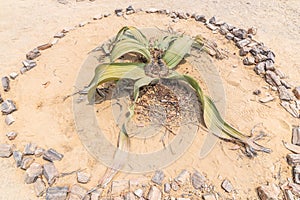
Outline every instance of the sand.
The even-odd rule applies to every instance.
[[[74,85],[80,68],[91,50],[108,39],[124,25],[133,25],[139,27],[157,27],[164,29],[170,26],[176,31],[184,32],[193,36],[200,33],[206,37],[212,39],[222,48],[227,49],[229,58],[221,61],[214,61],[214,65],[220,74],[226,96],[226,120],[243,132],[248,133],[257,124],[262,123],[268,135],[262,143],[274,151],[270,154],[260,153],[255,159],[246,158],[239,150],[229,150],[236,146],[230,143],[219,140],[210,154],[203,159],[199,158],[200,147],[207,134],[204,130],[200,128],[192,145],[181,158],[164,169],[168,177],[175,177],[183,168],[191,171],[195,169],[206,174],[209,180],[215,185],[217,191],[222,191],[220,184],[224,178],[228,178],[236,189],[236,194],[223,194],[224,196],[239,199],[257,199],[255,188],[262,184],[269,182],[279,183],[291,176],[291,169],[285,161],[285,155],[289,152],[282,146],[282,141],[290,141],[292,125],[299,125],[299,120],[292,117],[279,105],[278,97],[272,102],[265,105],[258,103],[258,98],[251,93],[256,89],[261,89],[264,94],[271,91],[262,88],[267,84],[255,74],[251,68],[243,66],[241,58],[237,56],[238,52],[234,45],[218,34],[213,34],[201,25],[191,20],[183,21],[174,24],[170,18],[153,14],[141,14],[129,16],[127,20],[113,16],[99,21],[92,21],[92,16],[100,13],[111,12],[118,7],[125,8],[130,4],[136,7],[158,7],[194,11],[205,15],[209,17],[214,15],[218,18],[242,28],[254,26],[258,27],[258,33],[256,38],[272,49],[276,55],[276,62],[280,69],[289,76],[289,81],[295,85],[300,85],[299,79],[300,69],[299,65],[300,59],[297,53],[300,49],[299,41],[300,31],[298,26],[300,5],[298,1],[273,1],[267,2],[227,1],[213,1],[206,3],[171,1],[155,1],[145,4],[141,2],[124,1],[120,3],[108,1],[82,2],[77,2],[70,1],[65,5],[48,0],[42,2],[20,1],[1,1],[1,8],[5,8],[0,14],[0,34],[1,50],[0,57],[1,61],[0,70],[2,76],[13,71],[18,71],[25,54],[36,46],[48,42],[55,33],[66,27],[71,27],[85,21],[91,21],[90,24],[72,31],[56,45],[43,53],[37,60],[39,66],[12,82],[11,91],[7,93],[1,92],[3,97],[13,99],[17,104],[18,110],[14,115],[17,121],[11,126],[4,125],[4,116],[2,116],[0,125],[2,132],[0,136],[1,143],[15,144],[21,151],[26,143],[33,142],[46,149],[51,147],[64,154],[64,160],[55,163],[60,172],[67,172],[81,168],[86,169],[92,173],[91,182],[84,187],[89,188],[93,187],[104,173],[105,167],[102,163],[93,158],[85,148],[78,136],[75,125],[71,98],[63,101],[63,97],[75,91]],[[15,168],[15,162],[11,159],[1,159],[0,199],[36,199],[33,190],[33,186],[24,184],[24,171]],[[105,109],[98,117],[105,116],[105,120],[99,120],[115,141],[118,131],[111,116],[111,109]],[[74,176],[69,176],[58,180],[57,185],[71,185],[77,182]],[[9,131],[17,131],[19,134],[16,140],[9,142],[5,135]],[[120,173],[115,179],[132,178],[137,174]],[[110,102],[104,102],[98,108],[110,106]],[[199,73],[191,71],[192,74],[199,78]],[[51,83],[46,88],[43,84],[47,82]],[[279,172],[282,177],[276,177]],[[38,158],[37,162],[44,162]],[[144,175],[151,177],[151,173]]]

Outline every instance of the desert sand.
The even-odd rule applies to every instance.
[[[17,122],[8,127],[4,122],[4,115],[0,119],[1,134],[0,139],[1,143],[15,144],[21,151],[26,143],[33,142],[46,149],[53,148],[64,154],[63,160],[55,163],[60,172],[67,172],[84,168],[92,174],[92,180],[83,187],[90,188],[96,185],[106,168],[103,164],[90,155],[81,142],[76,131],[71,97],[63,102],[65,96],[76,91],[74,87],[80,68],[88,56],[90,51],[113,36],[122,27],[129,24],[138,27],[158,27],[163,30],[172,27],[175,31],[192,35],[200,34],[214,41],[222,48],[228,50],[228,59],[213,62],[220,74],[226,96],[226,120],[243,132],[249,134],[251,129],[257,124],[262,123],[268,137],[260,143],[272,149],[272,154],[259,153],[257,157],[249,159],[239,150],[231,150],[236,145],[219,140],[210,154],[203,159],[199,159],[199,149],[207,133],[200,128],[191,146],[180,159],[163,169],[168,177],[175,177],[182,169],[197,170],[206,174],[208,178],[225,197],[239,199],[258,199],[255,188],[262,184],[271,183],[281,183],[291,176],[291,169],[286,162],[285,157],[288,152],[283,146],[282,141],[290,141],[292,125],[299,125],[299,119],[295,119],[279,105],[279,100],[274,91],[263,89],[267,84],[249,67],[244,66],[235,46],[219,34],[213,34],[202,25],[192,20],[181,20],[175,24],[168,16],[153,14],[138,14],[127,16],[127,19],[114,16],[93,21],[92,17],[97,14],[112,13],[115,8],[126,8],[129,4],[136,8],[148,8],[153,7],[194,12],[219,19],[241,28],[258,27],[256,38],[274,51],[276,55],[276,64],[288,77],[288,81],[295,85],[300,85],[300,58],[298,54],[300,50],[300,17],[300,2],[296,0],[287,1],[277,0],[262,2],[220,0],[203,3],[195,1],[154,1],[150,2],[128,1],[117,2],[113,1],[76,2],[71,0],[66,4],[61,4],[54,0],[46,0],[42,2],[18,0],[14,1],[1,1],[0,5],[3,11],[0,15],[0,57],[1,61],[0,68],[1,76],[20,69],[26,53],[37,46],[51,41],[54,34],[67,27],[73,27],[88,20],[89,24],[71,31],[55,45],[42,53],[37,60],[38,66],[10,83],[12,88],[8,93],[0,92],[4,98],[12,98],[16,103],[19,110],[13,114]],[[24,171],[16,168],[13,159],[0,159],[0,199],[36,199],[32,185],[24,185]],[[117,130],[112,119],[110,109],[104,109],[99,115],[99,123],[111,134],[112,140],[116,140]],[[251,93],[256,89],[262,89],[262,96],[268,92],[274,94],[276,100],[265,105],[259,103],[257,97]],[[220,185],[225,177],[232,182],[236,192],[229,194],[222,193]],[[59,179],[56,185],[71,185],[77,182],[74,175]],[[140,174],[120,173],[114,179],[127,179],[141,175]],[[5,135],[9,130],[20,133],[15,140],[9,141]],[[109,106],[110,101],[96,106],[100,109]],[[143,174],[149,178],[153,173]],[[45,162],[38,158],[37,162]],[[199,77],[196,72],[190,72]],[[46,82],[50,83],[45,87]]]

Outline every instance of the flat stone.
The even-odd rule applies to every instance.
[[[300,86],[298,86],[294,88],[293,91],[294,94],[296,98],[300,100]]]
[[[195,15],[195,20],[198,21],[205,23],[206,21],[206,19],[204,15]]]
[[[9,140],[14,140],[17,136],[18,135],[17,132],[8,132],[6,135]]]
[[[239,55],[242,56],[246,56],[249,52],[251,49],[252,48],[248,47],[244,46],[245,47],[241,47],[239,51]]]
[[[247,38],[246,39],[240,40],[240,41],[236,43],[236,46],[239,48],[245,47],[246,45],[250,44],[251,40],[252,39]],[[249,48],[249,52],[251,48],[247,47]]]
[[[214,24],[216,24],[216,19],[214,15],[213,17],[209,19],[209,23]]]
[[[231,40],[235,37],[234,36],[233,34],[229,32],[229,34],[228,32],[225,36],[226,39]]]
[[[40,147],[37,147],[34,153],[35,156],[38,157],[42,156],[44,153],[45,151],[46,150]]]
[[[10,89],[10,81],[8,77],[6,76],[5,76],[1,78],[2,86],[5,92],[8,92]]]
[[[26,143],[23,153],[25,155],[34,155],[35,151],[37,147],[37,145],[33,143],[28,143],[27,145]]]
[[[257,188],[257,191],[259,196],[261,200],[278,200],[278,197],[280,193],[280,191],[279,187],[274,184],[270,184],[272,185],[263,185]]]
[[[45,50],[52,47],[54,45],[50,43],[45,43],[47,44],[40,45],[36,48],[39,50]]]
[[[12,146],[8,144],[0,144],[0,157],[3,158],[7,158],[11,156],[13,152],[12,151]]]
[[[116,180],[118,181],[113,181],[111,187],[111,191],[112,195],[120,194],[121,192],[129,190],[129,181],[127,180]]]
[[[46,192],[46,200],[66,200],[68,191],[69,190],[68,187],[64,186],[66,187],[49,187]]]
[[[281,83],[285,88],[290,89],[293,87],[286,81],[281,79],[281,81],[280,79]],[[279,77],[281,78],[280,75]]]
[[[299,145],[300,145],[300,126],[295,126],[297,127],[293,127],[292,130],[292,144]]]
[[[20,151],[13,151],[13,157],[15,161],[16,165],[16,167],[20,167],[22,163],[23,155]]]
[[[155,171],[155,173],[151,180],[153,182],[159,185],[161,185],[163,180],[165,177],[165,175],[163,171],[162,170],[159,170]]]
[[[43,159],[51,162],[58,160],[58,161],[62,160],[63,156],[64,158],[63,154],[58,153],[57,151],[51,148],[49,149],[46,151],[45,151],[43,155]]]
[[[267,53],[267,57],[269,61],[270,59],[274,64],[275,60],[275,56],[274,52],[270,51]]]
[[[243,64],[246,65],[254,65],[255,63],[255,61],[253,57],[251,56],[252,57],[247,57],[243,59]]]
[[[164,186],[164,192],[166,193],[170,193],[171,189],[171,185],[169,183],[165,183]]]
[[[22,160],[21,165],[21,169],[27,170],[30,166],[35,160],[34,158],[30,157],[24,157]]]
[[[15,121],[14,116],[13,118],[12,114],[7,114],[9,115],[6,115],[5,119],[5,123],[8,125],[10,125],[14,123]]]
[[[47,163],[42,167],[44,167],[43,174],[45,177],[47,181],[50,186],[54,183],[59,176],[59,172],[58,171],[53,163]]]
[[[233,28],[232,33],[233,35],[241,39],[246,39],[247,37],[247,31],[243,29],[236,29],[238,28],[234,29]]]
[[[45,193],[46,189],[46,185],[44,181],[40,178],[36,178],[38,179],[34,182],[34,190],[37,197],[40,197]]]
[[[24,60],[22,63],[25,68],[25,71],[28,71],[35,67],[37,65],[36,61],[32,60]]]
[[[279,86],[278,89],[279,93],[279,97],[281,100],[285,100],[287,101],[292,100],[293,97],[291,92],[283,86]]]
[[[260,99],[258,100],[262,103],[267,103],[274,100],[274,97],[272,96],[268,96]]]
[[[131,192],[129,192],[124,195],[124,200],[135,200],[136,199],[135,195]],[[141,197],[140,199],[142,199]]]
[[[9,74],[9,77],[14,80],[18,77],[16,76],[20,76],[19,75],[17,72],[13,72]]]
[[[161,200],[162,198],[162,194],[160,190],[155,186],[151,186],[151,187],[147,196],[147,199],[150,200]]]
[[[266,70],[270,70],[274,71],[275,69],[274,62],[270,60],[267,60],[265,61],[266,65],[265,66]]]
[[[91,177],[92,176],[88,173],[79,171],[78,173],[77,171],[77,182],[81,183],[85,183],[84,184],[89,182]]]
[[[260,62],[258,63],[257,63],[254,69],[254,71],[255,71],[257,75],[261,75],[265,74],[266,70],[265,69],[265,64],[266,66],[265,62]]]
[[[38,163],[33,162],[30,166],[26,171],[25,176],[25,183],[28,184],[34,183],[37,178],[41,175],[42,175],[43,170],[42,166]]]
[[[171,187],[173,191],[177,191],[179,188],[179,186],[177,182],[173,181],[171,184]]]
[[[40,56],[41,55],[40,51],[36,48],[33,50],[32,50],[26,54],[26,59],[31,60],[32,60]]]
[[[298,184],[300,184],[300,165],[297,165],[293,167],[293,174],[294,182]]]
[[[80,199],[82,199],[86,196],[87,192],[87,189],[84,188],[76,184],[72,186],[71,185],[70,192],[70,193],[76,196]]]
[[[95,15],[93,18],[93,20],[99,20],[103,18],[103,15],[101,14],[97,14],[99,15]]]
[[[55,38],[62,38],[66,35],[64,33],[60,32],[59,32],[55,34],[54,37]]]
[[[141,198],[143,195],[144,191],[142,189],[138,189],[134,191],[134,193],[137,197]]]
[[[220,29],[218,27],[212,24],[208,23],[206,25],[207,28],[213,31],[217,31],[215,30]]]
[[[100,189],[93,191],[91,194],[91,200],[99,200],[100,197],[102,193],[102,189]]]
[[[279,104],[284,108],[285,108],[286,111],[290,113],[293,117],[298,118],[299,116],[299,110],[297,109],[298,108],[294,109],[294,106],[296,107],[296,106],[290,103],[286,101],[283,101]]]
[[[288,154],[286,158],[287,158],[287,163],[292,166],[295,166],[300,164],[300,154]]]
[[[204,176],[200,173],[197,171],[196,171],[191,175],[191,179],[192,185],[195,189],[204,189],[206,186],[206,181],[207,181],[205,177],[206,176]]]
[[[2,102],[1,106],[1,110],[2,114],[7,115],[12,113],[17,110],[17,109],[13,101],[9,99],[5,100],[4,102]]]
[[[154,8],[150,8],[146,10],[146,13],[154,13],[158,12],[158,9]]]
[[[218,199],[215,194],[205,194],[202,196],[203,200],[218,200]]]
[[[230,181],[226,179],[222,182],[221,186],[225,191],[229,193],[233,191],[233,187]]]
[[[267,84],[268,83],[273,86],[279,86],[281,85],[281,81],[280,79],[273,71],[267,70],[265,76]]]
[[[180,174],[174,179],[180,186],[185,185],[190,179],[190,173],[186,170],[184,170],[186,169],[182,170]]]

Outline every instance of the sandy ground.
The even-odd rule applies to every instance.
[[[282,140],[289,141],[291,137],[291,126],[299,124],[299,120],[291,117],[279,104],[279,100],[270,103],[266,106],[259,103],[251,92],[256,89],[262,89],[263,93],[270,92],[261,88],[267,84],[261,78],[256,75],[251,68],[243,66],[240,58],[233,54],[238,52],[235,46],[221,36],[212,34],[201,25],[191,20],[172,23],[170,19],[164,16],[140,14],[129,16],[127,20],[113,16],[99,21],[94,21],[87,25],[71,32],[56,45],[43,53],[38,59],[38,67],[13,81],[11,91],[7,93],[1,92],[2,96],[15,100],[19,110],[14,114],[16,121],[12,126],[6,126],[2,116],[0,126],[2,131],[0,138],[1,143],[15,144],[17,148],[22,150],[26,143],[33,142],[44,148],[53,148],[64,154],[65,158],[56,164],[60,172],[67,172],[81,168],[85,168],[92,173],[92,181],[85,187],[90,188],[97,183],[106,168],[88,153],[82,144],[76,132],[72,108],[72,100],[62,101],[63,96],[74,91],[74,84],[80,68],[87,57],[89,51],[115,34],[123,25],[133,25],[139,27],[151,27],[155,26],[165,29],[171,25],[174,30],[194,35],[200,33],[218,43],[220,47],[228,49],[230,58],[222,61],[216,61],[215,65],[220,73],[226,93],[226,119],[232,124],[243,132],[248,133],[254,125],[262,122],[268,133],[267,140],[263,141],[264,145],[272,148],[273,152],[269,155],[261,154],[253,159],[248,159],[239,151],[232,151],[233,144],[220,141],[209,155],[203,159],[199,159],[199,149],[205,137],[206,132],[200,129],[192,145],[182,157],[164,170],[169,177],[173,177],[183,169],[196,170],[206,173],[209,180],[216,185],[216,189],[221,192],[220,183],[225,178],[231,180],[237,192],[232,194],[223,194],[224,196],[239,199],[258,199],[254,189],[258,186],[270,182],[278,183],[291,176],[291,168],[286,165],[285,158],[287,153],[282,144]],[[299,76],[300,72],[299,41],[300,31],[299,24],[300,2],[277,0],[263,2],[237,1],[212,1],[205,3],[190,1],[154,1],[147,3],[136,1],[127,1],[117,2],[111,1],[79,2],[69,1],[67,5],[60,4],[53,0],[46,0],[42,2],[16,0],[18,1],[1,1],[0,5],[3,11],[0,15],[0,55],[1,63],[0,71],[2,76],[10,72],[19,70],[25,53],[38,45],[48,42],[55,33],[66,27],[71,27],[85,21],[92,21],[91,17],[100,13],[111,12],[116,8],[125,8],[131,4],[136,8],[157,7],[177,10],[179,9],[203,14],[209,17],[214,15],[218,18],[242,28],[254,26],[258,27],[257,39],[263,42],[275,52],[277,65],[289,76],[289,81],[300,86]],[[24,185],[24,171],[15,168],[14,160],[10,159],[1,159],[0,170],[0,199],[36,199],[31,185]],[[57,185],[72,184],[76,182],[74,175],[58,180]],[[19,134],[16,140],[9,142],[5,135],[9,131],[17,131]],[[122,173],[116,179],[129,178],[135,175]],[[101,122],[106,126],[113,127],[113,120]],[[42,84],[50,81],[49,86],[45,88]],[[114,127],[112,132],[116,135],[117,131]],[[276,176],[280,170],[281,178]],[[233,69],[233,65],[239,66]]]

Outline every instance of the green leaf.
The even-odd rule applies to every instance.
[[[151,55],[148,49],[142,44],[136,40],[130,38],[126,38],[126,39],[120,41],[116,43],[111,52],[111,58],[110,56],[111,62],[113,62],[120,57],[127,53],[136,53],[140,54],[146,58],[148,62],[151,60]]]
[[[115,40],[116,42],[121,41],[121,40],[130,38],[134,39],[145,46],[147,49],[148,45],[148,41],[144,34],[139,30],[136,28],[132,26],[126,26],[122,28],[118,33]]]
[[[169,47],[165,53],[163,57],[163,59],[168,67],[172,69],[176,67],[186,55],[188,55],[191,49],[192,43],[193,45],[194,40],[187,36],[181,36],[174,40],[173,42]]]
[[[96,67],[94,76],[88,87],[88,99],[90,103],[92,102],[97,86],[103,83],[114,80],[118,80],[122,78],[126,78],[136,80],[141,78],[145,76],[143,67],[146,64],[142,63],[111,63],[109,64],[100,64],[100,65]]]

